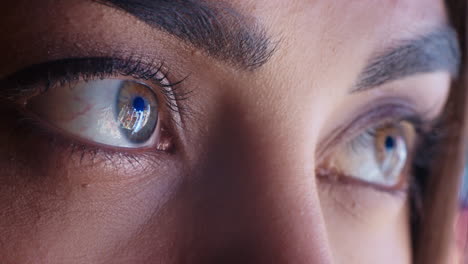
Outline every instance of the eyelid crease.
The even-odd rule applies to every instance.
[[[410,104],[404,105],[390,102],[383,105],[373,104],[379,106],[363,112],[359,116],[346,124],[335,129],[331,132],[322,141],[318,146],[316,153],[316,160],[319,165],[333,150],[335,145],[340,144],[343,138],[351,140],[371,127],[386,123],[405,120],[414,125],[418,134],[425,133],[433,128],[433,125],[440,117],[433,118],[429,118],[425,113],[421,113],[414,109]]]

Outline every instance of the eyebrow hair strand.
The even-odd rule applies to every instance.
[[[153,27],[166,32],[204,51],[210,56],[248,70],[254,70],[265,64],[274,53],[275,46],[267,35],[265,30],[257,23],[253,19],[249,19],[224,3],[209,3],[204,1],[190,0],[93,0],[93,1],[122,10],[143,21]]]
[[[428,34],[418,38],[410,40],[401,41],[398,46],[388,49],[371,59],[359,76],[357,81],[351,91],[352,93],[370,89],[391,81],[404,78],[412,75],[440,71],[447,71],[453,76],[457,75],[460,64],[461,56],[456,32],[450,26],[443,26]]]

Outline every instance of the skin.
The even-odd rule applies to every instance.
[[[191,117],[180,114],[182,126],[171,126],[170,153],[154,151],[132,152],[132,159],[115,153],[74,154],[66,147],[69,137],[62,135],[52,140],[48,132],[26,129],[19,125],[15,108],[4,105],[0,109],[0,146],[0,172],[0,259],[5,263],[411,263],[408,199],[404,193],[383,191],[365,184],[356,184],[316,177],[316,171],[324,157],[318,151],[332,132],[349,123],[368,109],[377,107],[385,101],[403,102],[432,118],[436,117],[444,105],[449,88],[450,74],[444,71],[417,75],[384,84],[375,89],[353,94],[349,92],[370,57],[395,41],[426,33],[447,22],[443,2],[438,0],[362,1],[275,1],[229,1],[230,5],[245,16],[255,19],[265,27],[269,36],[279,43],[271,59],[257,70],[245,71],[220,61],[164,32],[156,30],[122,11],[89,1],[16,0],[0,10],[0,32],[7,32],[0,46],[3,59],[0,63],[0,79],[30,65],[62,58],[111,55],[128,51],[164,60],[174,80],[190,75],[182,85],[195,92],[181,104],[190,105]],[[325,148],[329,153],[354,137],[344,135]],[[169,112],[161,116],[170,124]]]

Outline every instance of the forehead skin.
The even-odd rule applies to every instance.
[[[21,188],[36,184],[40,192],[29,191],[23,200],[15,199],[19,189],[0,191],[0,208],[13,213],[6,219],[0,219],[0,256],[25,263],[39,259],[45,263],[247,263],[409,263],[411,258],[406,204],[404,200],[371,191],[355,192],[352,187],[333,187],[315,180],[316,147],[325,133],[349,117],[346,110],[371,101],[385,93],[371,92],[367,98],[349,97],[348,92],[370,57],[396,41],[426,33],[447,22],[442,0],[360,0],[300,0],[290,1],[272,0],[230,1],[226,3],[264,27],[268,35],[277,46],[274,54],[266,64],[252,72],[244,72],[209,57],[201,51],[181,43],[175,37],[156,30],[127,14],[91,1],[77,0],[20,0],[6,3],[0,13],[0,30],[8,37],[0,43],[3,60],[0,64],[0,78],[31,64],[73,56],[113,54],[126,49],[168,59],[176,75],[190,74],[188,84],[197,91],[189,101],[200,115],[186,122],[190,132],[182,136],[183,154],[153,170],[136,171],[104,167],[74,167],[68,164],[46,169],[40,183],[25,183]],[[447,88],[447,74],[435,74],[390,87],[397,94],[411,93],[400,87],[435,83]],[[436,89],[417,98],[422,105],[441,108],[448,89]],[[0,168],[9,168],[8,154],[0,151]],[[19,176],[27,170],[14,168],[3,172],[15,171]],[[0,124],[0,139],[8,126]],[[43,190],[56,196],[45,196]]]
[[[294,92],[298,97],[309,96],[316,96],[316,91],[323,91],[332,96],[346,92],[373,53],[384,49],[398,40],[417,36],[426,33],[436,27],[445,23],[445,11],[442,1],[437,0],[423,1],[383,1],[367,0],[358,2],[334,0],[335,1],[233,1],[233,5],[257,18],[266,25],[270,34],[280,40],[277,54],[265,69],[267,78],[276,73],[281,64],[281,76],[287,76],[293,72],[295,76],[309,76],[308,80],[304,81],[304,85],[294,86]],[[275,89],[279,97],[292,89],[289,83],[275,86],[283,89]],[[265,85],[263,90],[251,87],[254,93],[262,94],[270,93],[269,86]],[[289,82],[291,78],[283,78],[283,80]],[[298,67],[298,59],[301,63]]]

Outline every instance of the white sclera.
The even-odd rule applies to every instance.
[[[409,147],[408,142],[405,141],[405,136],[412,140],[413,135],[405,135],[403,128],[400,135],[392,135],[395,144],[391,150],[383,149],[379,151],[375,137],[368,134],[364,134],[353,140],[360,141],[356,144],[352,141],[337,150],[330,161],[331,166],[344,174],[353,178],[378,185],[390,187],[398,184],[401,179],[401,175],[407,162]]]
[[[72,85],[66,85],[59,87],[53,87],[45,93],[32,99],[28,103],[28,107],[39,116],[54,126],[80,138],[88,140],[92,142],[116,147],[129,148],[134,148],[139,147],[144,144],[137,144],[130,142],[122,132],[117,117],[117,97],[124,81],[115,79],[103,79],[105,80],[84,81],[80,81]],[[145,142],[145,144],[151,144],[151,142]]]

